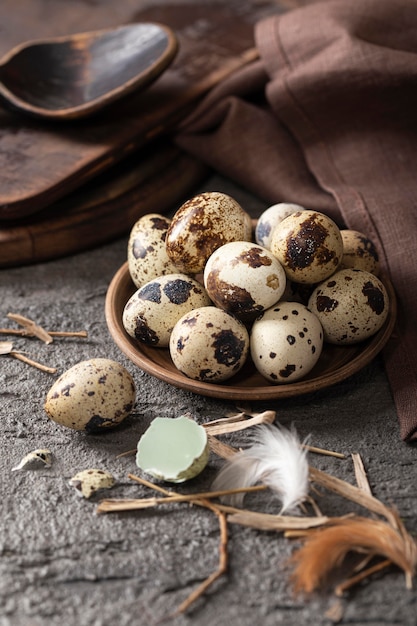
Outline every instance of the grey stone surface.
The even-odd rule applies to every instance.
[[[134,413],[117,429],[98,435],[87,435],[63,428],[50,421],[43,410],[44,397],[57,376],[44,373],[7,356],[0,357],[1,432],[0,626],[108,626],[153,625],[172,613],[194,588],[218,567],[218,519],[208,511],[184,505],[124,514],[96,515],[97,496],[91,500],[80,499],[67,481],[77,472],[93,466],[110,470],[119,481],[110,495],[129,498],[150,495],[149,491],[127,479],[127,473],[138,471],[132,456],[117,457],[134,446],[154,416],[176,416],[189,410],[201,424],[236,409],[235,403],[206,398],[174,388],[137,369],[116,347],[107,329],[104,313],[105,294],[112,276],[125,260],[127,237],[87,253],[39,265],[0,271],[1,326],[11,325],[5,314],[18,312],[53,330],[88,330],[89,339],[58,339],[48,346],[35,339],[13,338],[15,347],[62,372],[83,359],[104,355],[125,364],[134,377],[138,392]],[[346,460],[311,455],[311,464],[354,483],[351,452],[361,453],[375,496],[397,507],[408,530],[414,532],[417,509],[416,449],[400,441],[395,411],[381,358],[377,358],[361,372],[333,387],[298,398],[252,404],[252,410],[271,409],[277,411],[277,420],[284,425],[294,424],[302,438],[310,434],[311,444],[346,453]],[[186,615],[169,620],[174,625],[316,625],[333,623],[325,614],[336,600],[330,591],[307,599],[293,594],[287,560],[298,544],[275,534],[229,525],[229,570]],[[413,625],[417,624],[417,601],[415,591],[406,591],[403,574],[393,568],[351,591],[342,600],[342,624]],[[53,467],[34,471],[10,471],[28,451],[45,446],[53,451]],[[203,188],[229,191],[255,216],[266,205],[220,178],[211,178]],[[317,498],[324,513],[337,516],[356,509],[338,497],[325,493]],[[178,487],[179,491],[207,489],[222,461],[212,456],[207,470],[191,483]],[[252,497],[250,504],[265,511],[278,512],[279,506],[266,492]],[[243,434],[225,439],[238,445],[245,440]]]

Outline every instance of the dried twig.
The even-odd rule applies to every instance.
[[[30,335],[35,336],[43,341],[47,344],[52,343],[53,339],[49,333],[43,328],[34,322],[34,321],[19,314],[12,313],[8,313],[7,316],[8,318],[22,326]]]
[[[224,418],[224,420],[216,420],[213,422],[209,422],[203,425],[209,434],[213,435],[226,434],[244,430],[253,426],[266,423],[270,424],[274,422],[276,415],[275,411],[266,411],[259,414],[255,414],[252,418],[244,419],[235,420],[237,419]],[[244,414],[239,414],[233,417],[239,418],[240,416],[244,417]]]
[[[0,355],[8,355],[36,368],[42,371],[53,374],[57,371],[56,369],[42,364],[26,356],[21,352],[13,350],[13,346],[12,342],[0,342]]]
[[[372,492],[366,473],[363,462],[361,456],[357,453],[352,453],[352,457],[354,468],[356,480],[359,488],[372,497]]]
[[[392,566],[392,560],[387,559],[364,570],[340,584],[336,586],[335,591],[335,595],[340,597],[348,590],[352,587],[355,586],[367,578],[374,574],[379,572],[388,567]]]

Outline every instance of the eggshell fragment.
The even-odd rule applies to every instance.
[[[344,229],[341,233],[343,244],[343,255],[341,265],[339,269],[344,269],[349,268],[365,270],[379,276],[380,268],[378,253],[375,244],[365,235],[359,231]]]
[[[136,392],[133,379],[129,372],[120,364],[112,360],[104,358],[96,358],[79,362],[60,376],[48,391],[44,407],[46,412],[51,419],[57,423],[72,429],[89,432],[96,432],[116,426],[126,418],[134,406]]]
[[[48,449],[36,449],[26,454],[16,466],[12,468],[12,471],[25,470],[35,470],[39,469],[50,468],[52,464],[52,452]]]
[[[319,320],[305,305],[295,302],[281,302],[264,312],[253,324],[250,337],[250,347],[252,359],[256,368],[266,379],[275,384],[294,382],[307,375],[316,364],[321,354],[323,345],[323,331]]]
[[[270,248],[273,230],[281,221],[293,213],[305,210],[301,205],[291,203],[281,202],[282,203],[275,204],[266,209],[259,217],[255,229],[255,242],[268,249]]]
[[[286,282],[286,276],[283,267],[270,251],[259,245],[243,241],[241,242],[230,242],[220,247],[209,257],[204,270],[204,283],[210,298],[217,306],[232,313],[241,319],[258,314],[276,303],[280,298],[285,288]]]
[[[155,418],[152,422],[139,441],[137,449],[136,463],[142,470],[160,480],[176,483],[184,482],[197,476],[206,466],[209,458],[209,447],[207,434],[204,428],[184,415],[177,418]]]
[[[236,374],[241,368],[246,360],[249,348],[249,337],[248,332],[242,322],[229,313],[216,307],[212,306],[198,308],[184,315],[175,325],[171,334],[169,347],[172,360],[177,369],[192,379],[208,382],[217,382],[226,380]]]
[[[174,215],[167,233],[166,246],[168,256],[180,271],[191,274],[202,272],[209,256],[220,246],[230,241],[245,240],[251,240],[252,228],[251,219],[238,202],[226,194],[218,192],[207,192],[196,195],[181,206]]]
[[[128,243],[127,254],[129,272],[134,284],[138,288],[153,279],[165,274],[174,273],[177,269],[167,255],[165,242],[166,236],[170,223],[170,219],[160,214],[152,213],[143,216],[135,223],[131,230]]]
[[[328,216],[316,211],[305,210],[292,214],[279,223],[273,231],[271,243],[271,251],[276,256],[283,266],[289,280],[300,283],[314,284],[324,280],[336,271],[341,262],[343,251],[343,243],[339,228]]]
[[[339,270],[339,271],[316,287],[309,299],[309,308],[320,320],[324,330],[325,341],[334,344],[353,344],[364,340],[375,334],[383,325],[388,315],[389,309],[389,298],[386,290],[380,279],[369,272],[352,269]]]
[[[88,469],[80,472],[71,478],[69,482],[76,490],[79,496],[88,499],[100,490],[112,488],[116,482],[113,476],[107,471],[100,469]]]
[[[147,283],[134,293],[125,305],[122,318],[124,327],[130,336],[142,343],[156,347],[167,347],[172,329],[179,318],[187,312],[202,306],[209,306],[211,301],[203,285],[186,274],[178,273],[159,277]]]

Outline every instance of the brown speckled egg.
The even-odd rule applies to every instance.
[[[251,241],[252,229],[251,217],[245,212],[238,202],[226,194],[218,192],[206,192],[197,195],[187,201],[179,208],[173,217],[167,233],[166,242],[167,253],[172,262],[177,266],[178,270],[186,273],[195,274],[203,271],[206,262],[210,255],[220,246],[230,241],[243,240]]]
[[[250,348],[252,359],[257,370],[269,381],[275,384],[291,383],[300,379],[307,375],[316,364],[321,354],[323,345],[323,330],[319,320],[305,305],[295,302],[280,302],[264,312],[253,324],[250,337]]]
[[[365,270],[379,276],[380,269],[379,258],[375,244],[365,235],[358,231],[345,229],[341,231],[343,243],[343,255],[340,269],[345,269],[349,268]]]
[[[308,306],[311,311],[317,315],[323,327],[325,341],[334,344],[353,344],[368,338],[377,332],[383,325],[388,315],[389,309],[389,300],[387,292],[383,284],[379,278],[372,274],[363,270],[345,269],[337,272],[328,279],[317,286],[310,297]]]
[[[249,336],[245,326],[237,318],[225,311],[213,306],[209,307],[202,307],[188,313],[179,320],[172,331],[169,345],[171,357],[176,368],[191,379],[197,380],[209,383],[216,383],[229,379],[239,371],[246,360],[249,348]]]
[[[306,210],[292,214],[279,223],[273,231],[271,243],[271,250],[284,267],[288,279],[298,283],[314,284],[324,280],[336,271],[341,262],[343,251],[343,243],[339,228],[329,217],[319,212]]]
[[[172,329],[179,318],[187,312],[195,308],[210,305],[211,301],[203,285],[188,275],[180,273],[161,276],[147,283],[134,293],[125,305],[122,318],[124,327],[128,334],[142,343],[155,347],[167,347]]]
[[[134,405],[136,393],[133,379],[129,372],[120,364],[112,360],[104,358],[94,358],[89,360],[79,362],[61,375],[52,386],[47,394],[44,408],[49,417],[57,423],[72,429],[90,432],[96,432],[116,426],[124,420],[131,411]]]
[[[170,219],[162,215],[151,213],[143,216],[136,222],[131,230],[128,243],[127,254],[129,272],[133,282],[137,288],[157,277],[166,274],[176,272],[176,268],[167,255],[165,241],[168,228],[170,224]]]
[[[259,245],[243,241],[226,243],[219,248],[209,257],[204,270],[204,283],[210,298],[219,307],[232,313],[241,319],[256,315],[276,303],[280,298],[285,288],[286,276],[283,267],[270,251]]]
[[[270,250],[270,248],[273,230],[283,219],[296,212],[306,210],[301,205],[284,202],[275,204],[266,209],[258,218],[255,229],[255,242]]]

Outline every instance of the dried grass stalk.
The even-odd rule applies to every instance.
[[[26,331],[29,335],[35,336],[43,341],[47,344],[54,342],[52,336],[43,328],[37,324],[32,320],[23,316],[23,315],[12,313],[8,313],[7,316],[8,318],[22,326]]]
[[[384,521],[359,517],[353,517],[341,520],[335,525],[311,532],[307,537],[305,544],[292,556],[292,563],[295,567],[292,578],[295,590],[310,593],[320,588],[328,579],[333,570],[341,565],[346,556],[350,552],[383,557],[403,570],[405,574],[407,589],[412,587],[412,579],[416,572],[417,564],[417,545],[405,529],[400,519],[397,517],[397,530]]]
[[[278,515],[263,513],[247,510],[242,510],[228,516],[228,522],[267,531],[276,531],[281,532],[289,530],[302,530],[314,528],[321,526],[329,522],[329,518],[325,516],[317,517],[303,517],[284,515]]]
[[[361,458],[360,454],[356,453],[352,453],[352,457],[357,485],[361,489],[367,494],[372,496],[372,492],[365,469],[362,458]]]
[[[229,418],[224,418],[224,421],[218,420],[204,424],[204,427],[210,435],[228,434],[246,429],[259,424],[271,424],[275,421],[276,413],[273,411],[266,411],[260,414],[256,414],[252,417],[247,419],[232,420]],[[244,414],[240,414],[236,417],[244,417]]]

